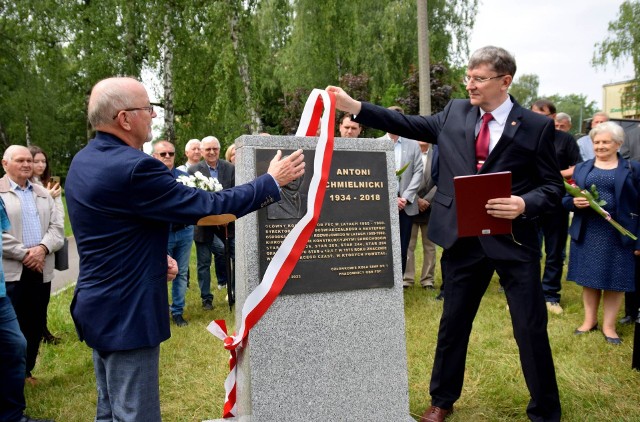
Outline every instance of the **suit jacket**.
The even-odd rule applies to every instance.
[[[23,268],[22,260],[28,251],[22,241],[23,230],[22,225],[22,207],[20,199],[10,186],[9,177],[6,175],[0,179],[0,198],[4,201],[6,212],[11,224],[9,231],[2,233],[2,263],[6,280],[10,282],[20,280]],[[34,197],[39,219],[42,236],[41,242],[50,252],[45,258],[45,265],[43,271],[43,282],[49,282],[53,279],[54,261],[54,253],[63,246],[64,238],[64,217],[55,204],[54,200],[43,186],[32,183]]]
[[[514,103],[505,125],[503,134],[479,171],[476,169],[475,146],[475,127],[479,117],[479,107],[471,105],[470,100],[451,100],[443,111],[432,116],[411,116],[362,102],[362,108],[355,120],[365,125],[388,131],[406,137],[420,139],[438,145],[439,162],[438,167],[438,188],[432,204],[432,216],[438,223],[429,225],[429,238],[444,248],[450,248],[458,239],[457,215],[453,181],[453,177],[507,171],[512,171],[512,194],[522,197],[525,203],[525,213],[513,221],[512,235],[485,236],[479,237],[485,255],[494,259],[508,259],[526,261],[539,258],[538,228],[534,219],[559,202],[564,192],[562,180],[555,157],[553,142],[555,129],[552,120],[522,108],[512,99]]]
[[[169,223],[194,224],[203,216],[230,213],[239,217],[280,199],[279,190],[272,177],[266,174],[247,184],[214,193],[188,187],[176,181],[166,166],[158,160],[129,146],[113,135],[98,132],[95,138],[73,158],[67,177],[65,189],[70,220],[76,240],[80,262],[80,271],[71,306],[71,312],[79,337],[95,350],[114,351],[156,346],[170,336],[167,287],[167,247]]]
[[[224,160],[218,159],[218,180],[225,190],[235,186],[235,169],[234,165]],[[220,226],[196,226],[194,230],[194,241],[209,243],[213,241],[214,234],[219,234],[224,240],[224,232]],[[188,173],[192,175],[199,171],[206,177],[212,177],[207,162],[203,160],[188,168]],[[228,226],[229,235],[233,237],[235,225],[231,222]]]
[[[396,163],[398,170],[408,164],[409,164],[405,171],[401,175],[399,181],[399,196],[407,199],[407,203],[404,209],[405,213],[410,216],[417,215],[419,211],[417,201],[417,193],[423,174],[423,167],[420,148],[416,140],[403,138],[400,140],[401,146],[401,156],[400,163]],[[378,139],[388,139],[386,136]]]
[[[640,251],[640,227],[638,220],[640,213],[640,163],[627,160],[618,155],[618,166],[615,171],[615,200],[616,214],[611,216],[625,228],[638,237],[638,242],[617,232],[611,232],[620,236],[623,244]],[[579,209],[574,206],[572,195],[566,194],[562,201],[565,208],[574,213],[569,231],[571,238],[577,242],[582,242],[585,228],[584,223],[584,215],[594,212],[591,208]],[[578,186],[586,188],[586,178],[594,166],[594,159],[577,164],[574,170],[573,178]],[[606,243],[606,238],[601,240]]]
[[[640,161],[640,126],[639,126],[627,132],[626,133],[625,140],[620,149],[620,153],[622,157],[636,161]]]
[[[434,151],[434,147],[430,146],[426,154],[426,159],[422,179],[417,194],[420,198],[424,199],[431,204],[437,190],[434,179],[432,177],[432,173],[431,169],[433,164]],[[413,221],[415,223],[427,224],[429,222],[431,211],[431,205],[424,212],[420,212],[414,216]]]

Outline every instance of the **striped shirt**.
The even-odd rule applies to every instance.
[[[9,178],[9,180],[11,187],[18,196],[21,204],[22,218],[22,242],[27,249],[38,245],[42,239],[41,227],[32,185],[27,179],[26,188],[23,189]]]

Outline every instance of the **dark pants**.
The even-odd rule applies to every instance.
[[[51,283],[43,283],[43,277],[42,273],[36,272],[24,267],[23,268],[20,281],[6,283],[7,295],[11,300],[16,313],[20,328],[27,341],[26,366],[25,376],[31,376],[31,372],[35,365],[44,328],[46,321],[47,309],[50,297]]]
[[[625,316],[631,316],[634,320],[638,318],[640,303],[640,257],[635,255],[635,291],[631,292],[625,293]]]
[[[544,272],[542,278],[542,287],[546,302],[551,302],[560,303],[560,297],[561,283],[568,232],[568,222],[569,214],[564,208],[551,213],[545,214],[541,217],[541,233],[543,237],[544,247],[546,256]]]
[[[444,251],[441,262],[443,274],[446,278],[443,308],[430,387],[433,405],[449,409],[461,395],[468,344],[473,322],[483,296],[496,270],[504,287],[511,315],[514,334],[519,350],[522,369],[531,398],[526,412],[532,421],[559,421],[561,413],[554,366],[547,333],[547,313],[540,283],[540,262],[536,259],[526,262],[503,260],[492,260],[486,256],[477,238],[462,238],[453,247]]]
[[[408,248],[410,241],[413,222],[412,217],[406,214],[405,210],[401,210],[399,213],[399,226],[400,234],[401,254],[402,274],[404,275],[406,268],[407,259],[408,253]]]
[[[22,416],[26,405],[24,393],[25,373],[25,360],[27,344],[21,330],[9,297],[0,297],[0,421],[18,421]]]
[[[216,234],[214,236],[212,251],[213,249],[215,268],[216,276],[219,285],[227,285],[229,279],[228,275],[227,260],[225,248],[225,239],[223,234]],[[235,258],[235,237],[228,238],[229,252],[232,262]]]

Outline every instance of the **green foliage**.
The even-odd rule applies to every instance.
[[[397,97],[409,95],[404,81],[418,65],[416,3],[412,0],[362,0],[349,2],[300,0],[235,0],[210,2],[202,0],[151,0],[144,2],[117,0],[25,0],[18,2],[0,1],[0,127],[0,141],[3,145],[34,143],[48,151],[54,173],[64,176],[73,156],[93,136],[86,120],[86,101],[91,88],[98,80],[115,75],[151,78],[160,81],[171,71],[173,82],[164,88],[171,90],[177,151],[181,154],[187,140],[213,134],[219,138],[224,148],[254,128],[253,112],[257,113],[264,130],[274,134],[292,133],[297,125],[301,102],[312,89],[340,83],[346,77],[366,78],[361,98],[375,102],[394,102]],[[449,82],[458,78],[459,67],[468,54],[468,40],[478,0],[429,1],[430,49],[432,62],[453,66],[440,76],[445,85],[454,86],[453,95],[465,94]],[[169,107],[160,89],[156,106]],[[164,60],[169,49],[174,60],[169,64]]]
[[[524,74],[512,83],[509,92],[523,108],[530,108],[533,102],[539,99],[538,93],[539,83],[539,77],[534,74]]]
[[[572,127],[569,133],[578,134],[581,130],[581,124],[584,119],[589,118],[598,110],[594,101],[588,101],[586,95],[582,94],[570,94],[564,96],[557,94],[546,97],[553,102],[558,112],[564,112],[570,115],[572,120]]]
[[[640,27],[637,22],[640,22],[640,1],[636,0],[626,0],[620,5],[618,17],[616,21],[609,22],[608,28],[610,36],[600,43],[595,44],[596,50],[593,55],[592,64],[597,67],[605,67],[610,61],[615,65],[619,65],[629,58],[633,62],[636,83],[640,83]],[[640,105],[640,89],[635,89],[635,103]]]

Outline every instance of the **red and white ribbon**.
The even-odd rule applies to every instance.
[[[335,112],[335,96],[323,90],[314,89],[307,100],[296,136],[315,136],[320,123],[322,128],[315,153],[313,176],[309,187],[306,213],[286,237],[269,264],[261,282],[247,298],[243,306],[240,329],[230,337],[227,333],[225,320],[212,321],[207,328],[214,335],[224,341],[224,347],[231,352],[230,365],[230,373],[225,382],[225,390],[224,419],[237,416],[236,393],[236,352],[242,348],[242,343],[254,325],[258,322],[275,300],[288,280],[318,222],[326,189],[333,152]]]

